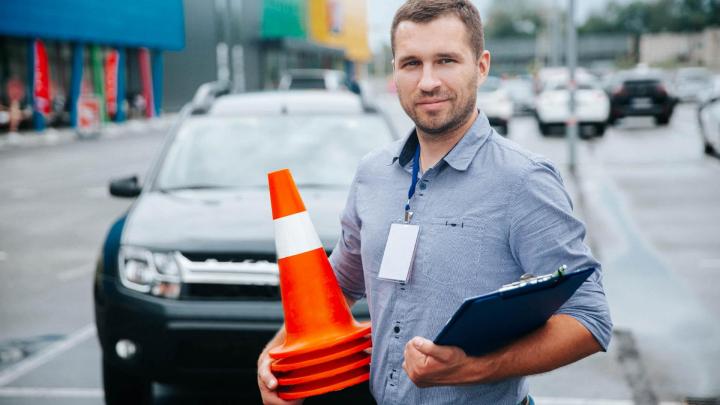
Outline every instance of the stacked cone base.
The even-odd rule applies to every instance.
[[[293,400],[315,396],[343,389],[369,380],[370,371],[368,365],[341,373],[324,379],[302,384],[284,386],[280,385],[278,389],[278,396],[285,400]]]
[[[372,343],[370,337],[363,337],[363,338],[347,342],[342,344],[308,353],[285,358],[274,361],[271,366],[272,373],[281,372],[286,372],[325,363],[351,355],[362,351],[371,347]]]
[[[288,372],[278,374],[278,384],[283,386],[303,384],[323,379],[365,366],[370,364],[370,357],[367,353],[361,352],[342,358],[330,361],[330,362],[309,367]]]
[[[369,366],[371,359],[370,354],[364,351],[373,345],[369,336],[364,337],[330,347],[303,354],[275,360],[271,366],[271,370],[277,377],[279,387],[278,395],[285,400],[303,398],[340,390],[365,381],[369,380]]]

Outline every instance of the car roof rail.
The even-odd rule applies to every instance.
[[[191,102],[193,115],[203,114],[207,113],[216,99],[231,92],[231,83],[228,81],[217,81],[205,83],[199,86]]]

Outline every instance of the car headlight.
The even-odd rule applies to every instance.
[[[153,252],[143,248],[127,246],[121,246],[118,257],[119,263],[118,270],[121,282],[126,287],[130,289],[155,296],[167,298],[178,298],[180,294],[180,271],[173,253],[163,252]]]

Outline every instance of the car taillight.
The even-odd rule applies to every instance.
[[[612,94],[613,96],[617,96],[621,97],[626,95],[626,91],[624,86],[623,85],[619,85],[613,89]]]

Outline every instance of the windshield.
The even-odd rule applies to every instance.
[[[155,183],[156,187],[163,190],[198,188],[222,188],[267,187],[267,172],[289,168],[299,186],[332,187],[347,187],[351,182],[358,162],[367,152],[393,140],[390,129],[379,115],[279,115],[250,117],[203,117],[190,120],[180,130],[167,153]]]

